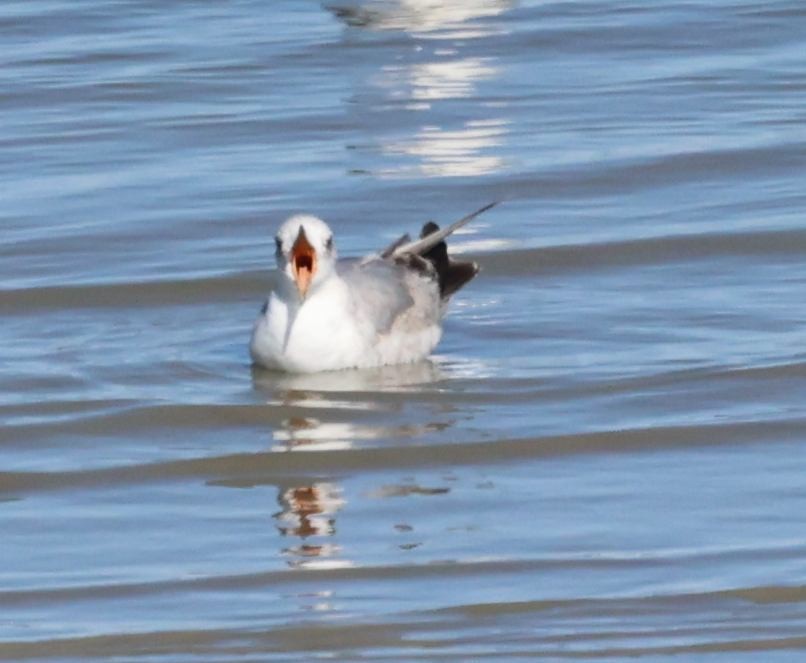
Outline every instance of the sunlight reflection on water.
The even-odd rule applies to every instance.
[[[387,135],[376,138],[377,151],[385,157],[378,165],[357,169],[383,178],[464,177],[496,173],[506,170],[508,164],[502,153],[509,131],[509,120],[504,117],[505,103],[492,101],[481,104],[471,117],[450,113],[439,125],[425,119],[434,108],[455,105],[462,100],[478,95],[480,86],[494,81],[501,73],[496,57],[475,54],[474,41],[503,30],[500,24],[485,23],[483,19],[496,16],[509,7],[511,3],[378,2],[331,9],[350,25],[355,25],[360,15],[362,28],[373,30],[406,30],[416,41],[401,48],[395,62],[382,64],[357,80],[353,99],[357,100],[354,110],[359,116],[385,110],[391,111],[401,103],[406,110],[424,118],[417,130],[392,139]],[[422,42],[422,35],[428,35],[428,42]],[[457,29],[471,24],[473,29]]]

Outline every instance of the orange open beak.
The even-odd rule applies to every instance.
[[[292,248],[291,255],[291,261],[293,274],[301,299],[305,299],[307,292],[309,288],[317,267],[317,260],[314,247],[310,244],[305,234],[304,229],[300,227],[298,236]]]

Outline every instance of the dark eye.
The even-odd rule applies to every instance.
[[[276,249],[277,253],[282,252],[282,242],[280,238],[279,237],[275,237],[275,241]]]
[[[331,235],[326,241],[325,245],[327,250],[330,251],[333,249],[333,236]]]

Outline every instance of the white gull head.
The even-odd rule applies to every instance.
[[[317,217],[309,215],[294,215],[286,220],[279,229],[275,239],[276,247],[277,268],[297,291],[302,302],[310,293],[314,292],[335,271],[336,254],[332,231],[326,223]]]

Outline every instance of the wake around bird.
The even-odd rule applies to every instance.
[[[276,236],[276,284],[254,325],[250,346],[251,357],[255,363],[266,368],[295,373],[307,373],[412,362],[425,358],[436,346],[442,334],[442,322],[449,299],[479,272],[476,262],[456,261],[449,257],[445,240],[453,232],[496,204],[491,203],[443,229],[431,222],[424,225],[419,239],[412,241],[406,234],[381,252],[359,259],[338,259],[332,231],[325,222],[315,216],[295,214],[282,224]]]

